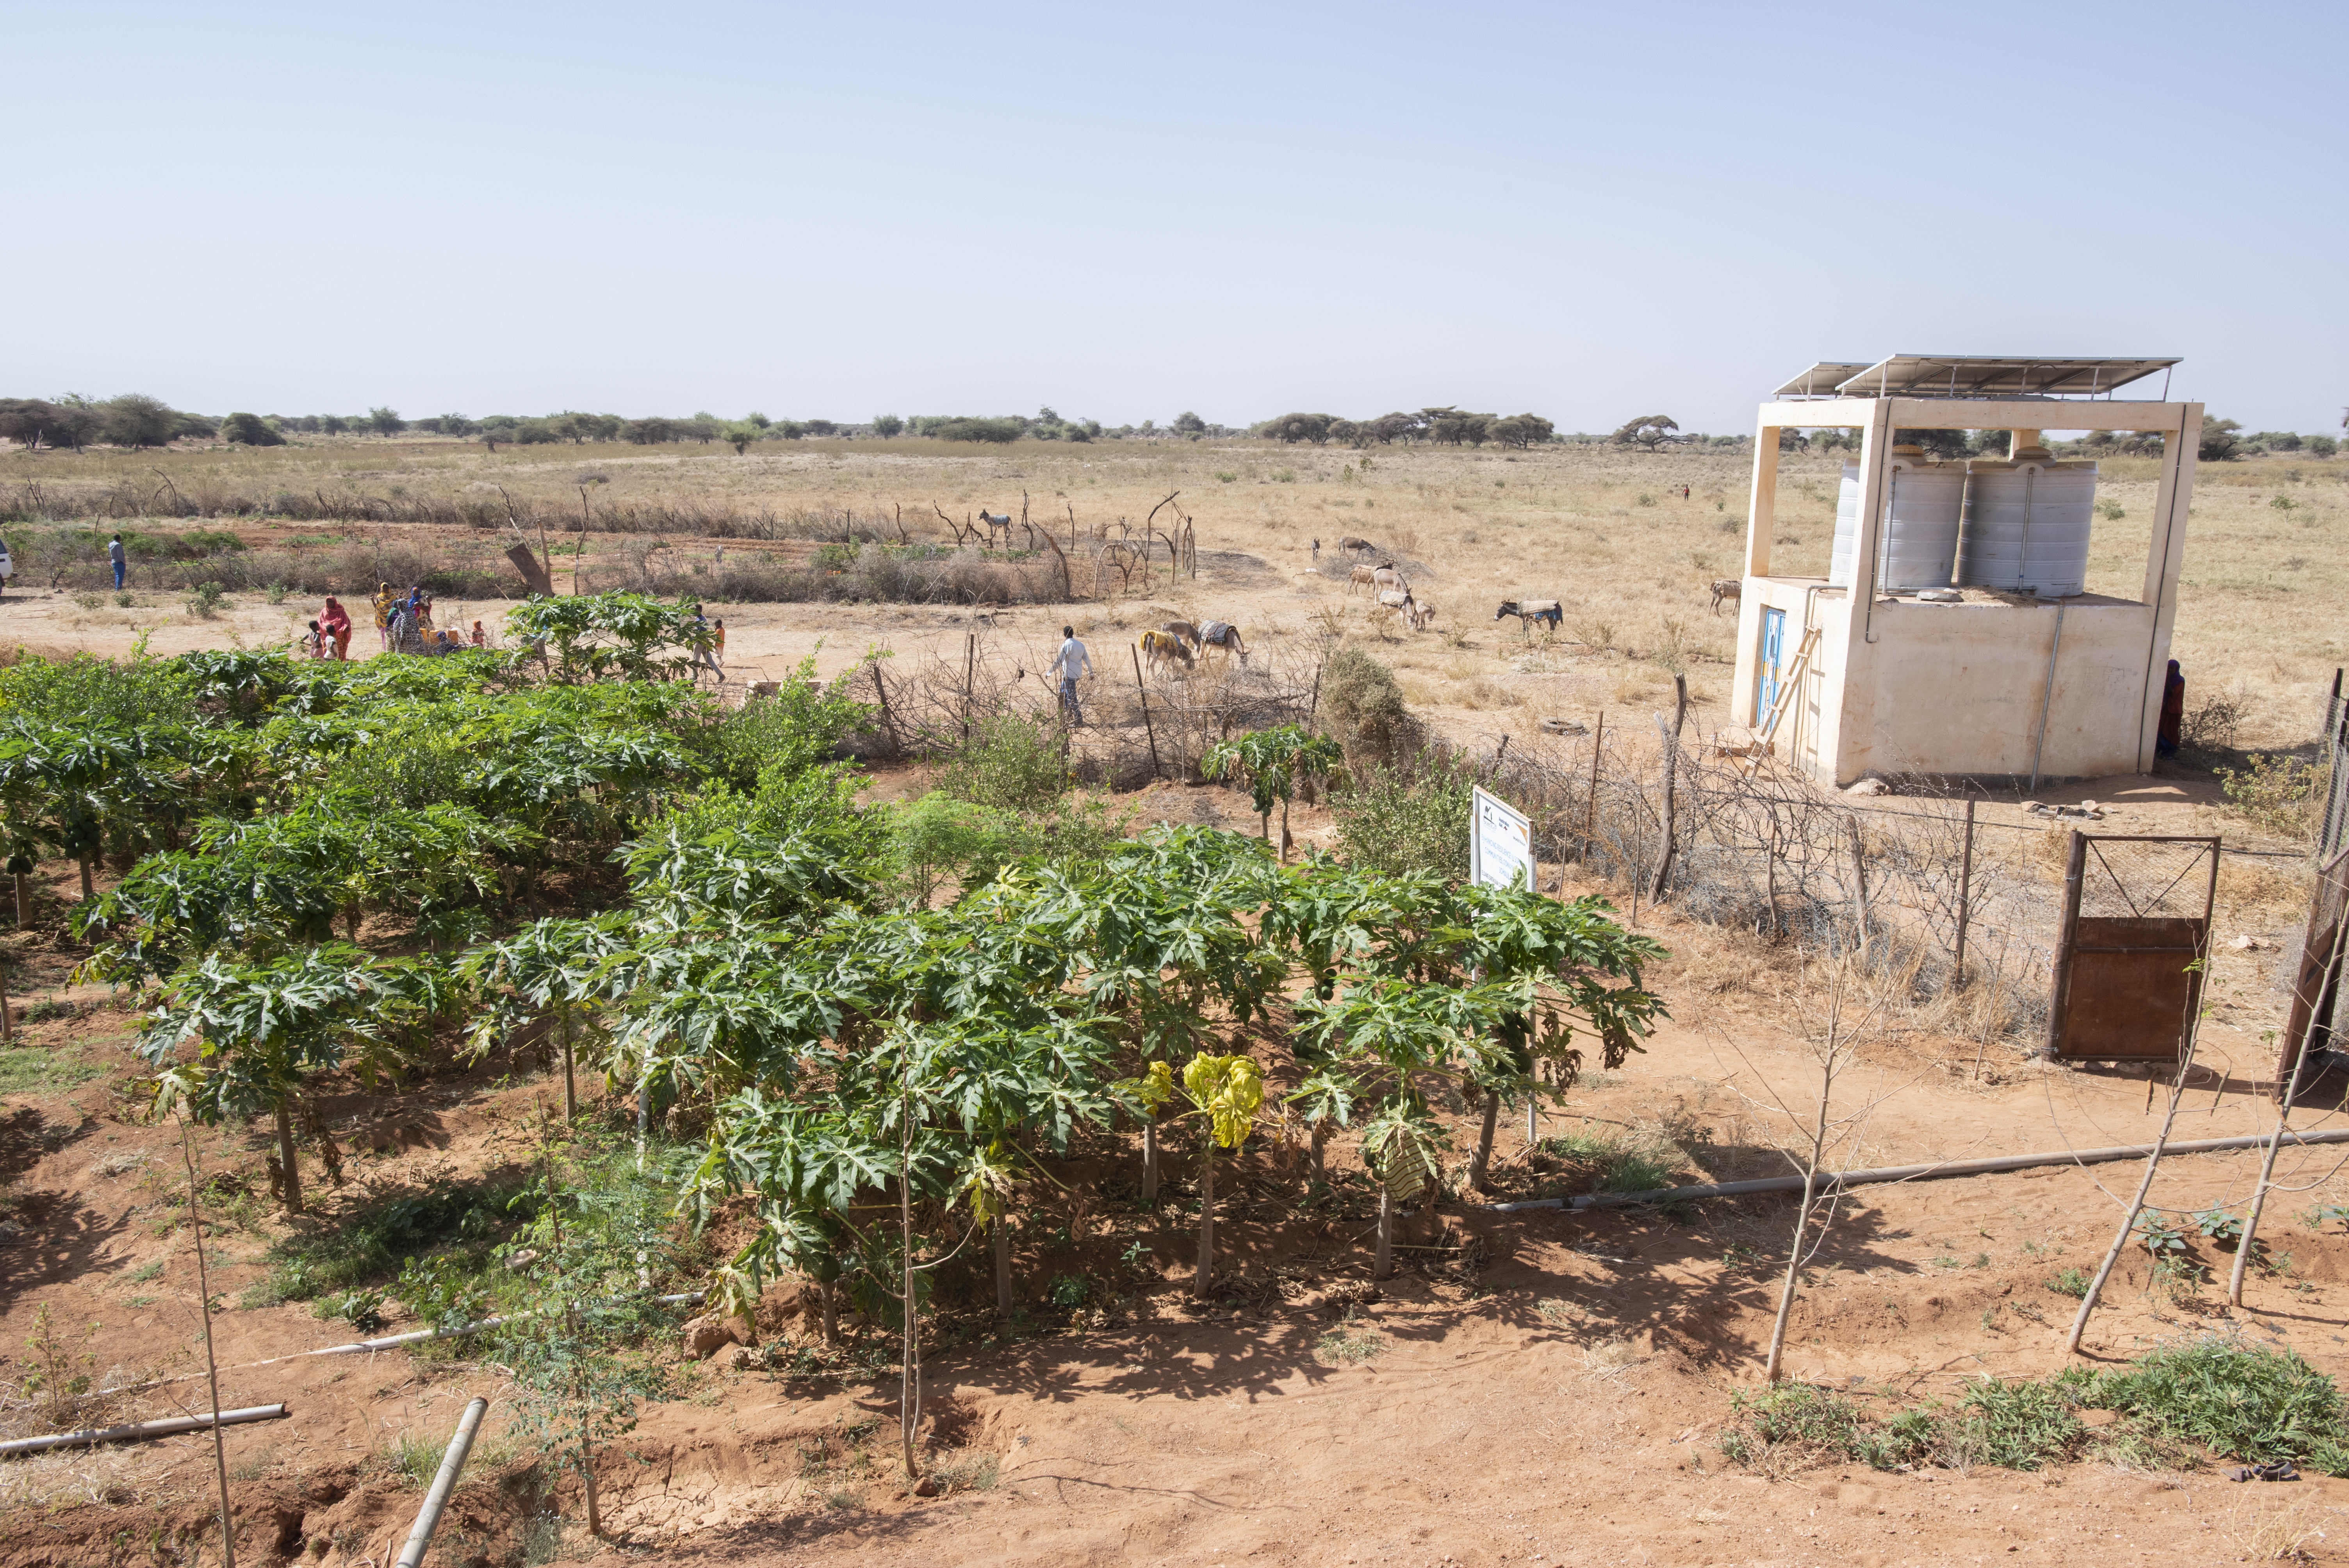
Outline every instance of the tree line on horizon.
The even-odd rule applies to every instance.
[[[1291,412],[1240,428],[1211,423],[1187,409],[1169,422],[1105,427],[1099,419],[1065,418],[1047,405],[1034,416],[879,415],[859,424],[824,419],[773,419],[759,411],[730,420],[705,411],[684,417],[638,417],[566,410],[543,416],[441,414],[409,420],[386,405],[354,415],[260,415],[242,411],[216,417],[181,410],[150,395],[130,393],[99,400],[71,393],[50,398],[0,397],[0,438],[29,449],[109,446],[137,450],[192,439],[274,448],[296,436],[398,436],[413,431],[501,445],[726,443],[743,454],[756,442],[807,438],[891,439],[905,436],[997,445],[1025,439],[1071,441],[1252,437],[1291,444],[1500,446],[1520,449],[1550,443],[1606,444],[1645,450],[1740,447],[1749,438],[1682,431],[1669,415],[1637,416],[1609,435],[1558,432],[1551,420],[1529,413],[1505,417],[1440,406],[1356,421],[1328,414]],[[2334,435],[2244,430],[2237,420],[2212,418],[2204,423],[2198,457],[2204,462],[2274,454],[2332,459],[2341,447]],[[1899,437],[1944,459],[2004,455],[2007,431],[1901,431]],[[2158,454],[2161,438],[2129,432],[2098,432],[2063,447],[2068,456]],[[1822,452],[1857,448],[1857,432],[1822,429],[1782,438],[1785,449]]]

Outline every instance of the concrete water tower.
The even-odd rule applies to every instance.
[[[1748,744],[1840,787],[1866,774],[2073,779],[2151,771],[2203,410],[2201,404],[2116,399],[2115,391],[2174,365],[2170,358],[2044,360],[1902,355],[1872,365],[1824,363],[1788,382],[1759,409],[1732,722],[1754,727]],[[2158,433],[2164,449],[2140,598],[2085,593],[2097,466],[2051,458],[2039,438],[2045,429]],[[1771,573],[1781,432],[1818,427],[1860,429],[1860,459],[1845,468],[1831,575],[1824,579]],[[1939,463],[1897,436],[1909,430],[2011,430],[2004,457]]]

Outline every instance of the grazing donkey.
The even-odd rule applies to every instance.
[[[1195,665],[1194,656],[1188,645],[1179,637],[1168,633],[1145,630],[1138,641],[1138,645],[1146,662],[1153,667],[1161,665],[1178,666],[1187,674]]]
[[[1230,624],[1211,620],[1203,624],[1196,633],[1199,653],[1203,660],[1207,651],[1213,649],[1226,654],[1237,654],[1241,667],[1247,667],[1248,655],[1238,629]]]

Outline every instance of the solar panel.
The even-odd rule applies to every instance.
[[[1895,355],[1872,365],[1825,361],[1779,387],[1776,397],[2036,397],[2102,396],[2179,363],[2178,357],[2044,358],[1918,355]]]

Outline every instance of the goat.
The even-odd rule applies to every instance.
[[[1230,624],[1209,620],[1200,626],[1197,633],[1199,652],[1203,659],[1208,649],[1216,649],[1227,654],[1237,654],[1242,668],[1247,666],[1248,655],[1239,630]]]
[[[1724,601],[1742,603],[1743,580],[1739,578],[1715,580],[1711,583],[1712,607],[1713,613],[1716,614]]]
[[[1562,605],[1557,601],[1506,601],[1497,608],[1494,617],[1495,622],[1513,615],[1520,618],[1521,629],[1530,637],[1530,624],[1538,620],[1553,630],[1562,625]]]
[[[1178,638],[1169,634],[1146,630],[1142,634],[1137,645],[1146,661],[1154,667],[1160,665],[1179,665],[1185,673],[1194,667],[1195,660],[1189,648]]]
[[[1350,570],[1347,593],[1350,596],[1357,586],[1370,587],[1373,593],[1377,592],[1375,573],[1370,567],[1358,565]]]
[[[1397,610],[1402,624],[1413,631],[1422,630],[1433,618],[1433,603],[1417,600],[1410,591],[1385,591],[1378,596],[1381,607]]]
[[[1399,590],[1406,593],[1410,593],[1410,583],[1389,563],[1374,570],[1372,576],[1374,585],[1381,589]]]
[[[1375,552],[1377,547],[1369,540],[1353,536],[1342,536],[1339,542],[1339,548],[1345,551],[1369,552]]]
[[[1009,549],[1010,542],[1009,531],[1013,520],[1008,512],[1003,514],[991,514],[982,509],[978,515],[979,522],[988,529],[989,548],[993,547],[994,535],[999,529],[1003,536],[1004,548]]]
[[[1171,621],[1162,624],[1161,631],[1190,647],[1195,654],[1198,650],[1201,643],[1199,630],[1189,621]]]

